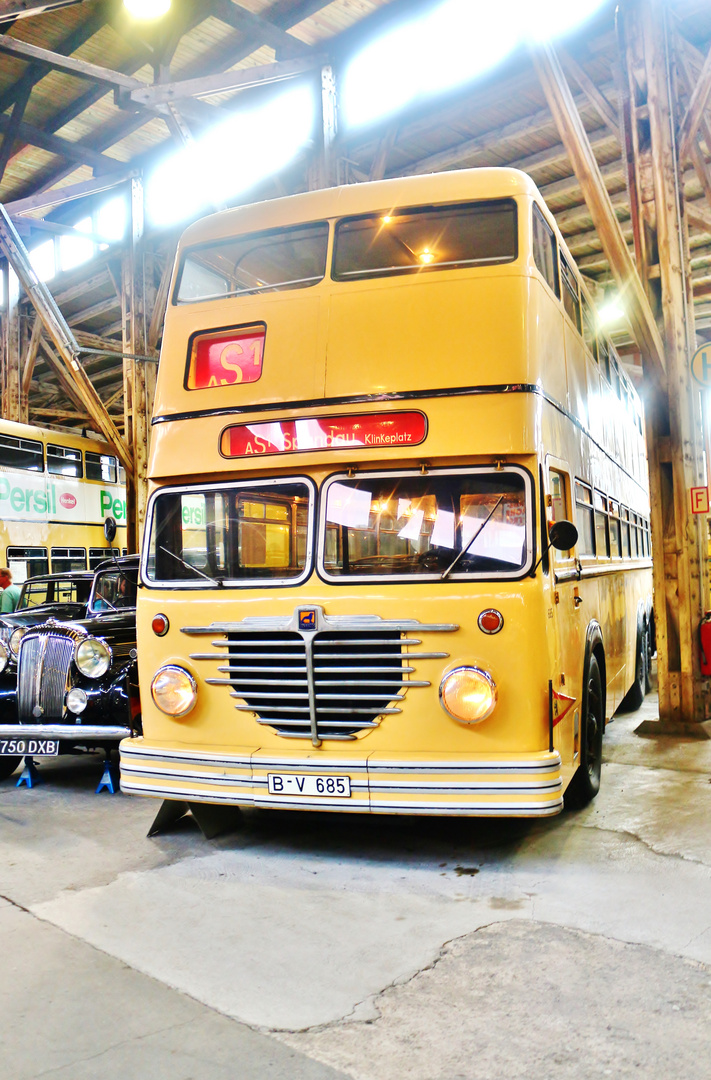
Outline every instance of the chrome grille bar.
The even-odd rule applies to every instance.
[[[258,724],[273,727],[283,737],[309,739],[317,747],[323,739],[354,740],[359,732],[378,727],[382,717],[401,713],[400,704],[409,690],[430,686],[430,681],[412,678],[418,659],[448,659],[448,652],[417,652],[415,647],[422,644],[421,632],[455,632],[459,627],[452,624],[423,624],[413,620],[384,620],[374,616],[327,616],[319,606],[299,608],[288,618],[250,617],[236,623],[214,623],[209,626],[182,628],[187,635],[210,636],[214,652],[196,652],[189,655],[193,661],[219,664],[215,675],[204,678],[207,684],[228,686],[237,711],[255,714]],[[418,636],[408,637],[413,630]]]

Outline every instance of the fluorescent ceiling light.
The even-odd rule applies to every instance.
[[[483,74],[497,65],[524,42],[539,41],[563,35],[589,18],[607,0],[485,0],[446,0],[426,16],[403,24],[372,43],[354,58],[344,76],[342,99],[344,124],[354,126],[370,123],[428,96],[455,87]]]
[[[147,214],[157,225],[166,225],[194,217],[200,212],[228,204],[259,181],[285,167],[312,137],[314,121],[314,93],[311,85],[303,84],[289,90],[252,112],[236,114],[167,159],[148,177],[146,185]]]
[[[171,6],[171,0],[123,0],[126,9],[136,20],[146,21],[158,18],[166,14],[169,10]]]

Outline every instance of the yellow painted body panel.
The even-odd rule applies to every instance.
[[[122,788],[128,792],[166,798],[272,807],[391,813],[547,815],[562,809],[562,793],[579,764],[585,638],[592,626],[599,623],[605,646],[608,718],[634,680],[636,615],[651,590],[650,560],[576,559],[552,552],[549,565],[520,580],[325,583],[313,572],[301,586],[158,588],[146,582],[139,595],[138,626],[144,737],[122,743]],[[348,282],[325,280],[305,289],[169,306],[157,389],[150,466],[151,488],[263,477],[310,477],[318,489],[334,472],[437,469],[503,462],[524,468],[532,479],[537,559],[541,542],[540,511],[548,493],[549,458],[573,480],[577,476],[648,514],[643,444],[634,439],[611,453],[605,447],[625,425],[590,353],[533,262],[530,207],[541,199],[529,178],[512,170],[472,170],[316,192],[216,215],[188,229],[177,254],[207,241],[307,221],[332,221],[341,216],[470,199],[512,197],[519,212],[518,257],[508,264]],[[446,652],[446,657],[414,660],[410,678],[430,685],[405,687],[399,714],[385,715],[351,741],[292,739],[279,734],[221,685],[209,684],[220,663],[195,656],[217,651],[226,634],[199,635],[185,630],[257,617],[291,619],[298,607],[320,606],[328,618],[373,616],[457,627],[441,631],[412,629],[423,652]],[[396,411],[421,411],[428,421],[422,445],[345,448],[227,458],[219,454],[222,433],[228,425]],[[201,331],[265,323],[263,375],[255,382],[187,391],[185,377],[190,338]],[[438,700],[442,675],[460,665],[476,665],[491,673],[499,693],[496,708],[483,722],[467,726],[449,717]],[[173,663],[190,671],[198,686],[197,705],[184,719],[171,719],[154,706],[149,689],[156,670]],[[269,776],[348,778],[350,798],[327,791],[297,795],[269,790]],[[551,736],[549,686],[574,700]],[[504,616],[501,633],[487,636],[476,624],[479,613],[493,606]],[[150,621],[160,612],[171,625],[165,637],[155,636]]]

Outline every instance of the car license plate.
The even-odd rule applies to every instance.
[[[56,756],[59,752],[59,740],[32,738],[14,738],[12,739],[0,739],[0,756]]]
[[[306,796],[323,796],[349,798],[351,794],[350,776],[321,776],[290,774],[267,774],[269,794],[276,794]]]

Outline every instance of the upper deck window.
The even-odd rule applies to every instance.
[[[109,483],[116,483],[117,475],[117,461],[115,457],[110,455],[86,451],[85,455],[86,469],[86,478],[92,480],[97,480]]]
[[[203,245],[188,250],[183,257],[174,299],[175,303],[187,303],[232,297],[246,294],[302,288],[314,285],[323,278],[325,272],[328,235],[328,223],[316,223],[251,234]]]
[[[47,444],[47,471],[51,474],[82,478],[82,455],[81,450],[56,445]]]
[[[0,465],[30,471],[44,471],[44,459],[42,443],[37,441],[24,439],[6,435],[0,435]]]
[[[510,262],[517,258],[517,210],[514,200],[504,199],[458,205],[428,206],[342,219],[337,225],[332,277],[341,280],[380,275],[406,274],[445,269]]]
[[[560,262],[560,267],[563,284],[563,299],[564,307],[566,312],[574,323],[579,332],[581,332],[581,318],[579,294],[576,276],[561,253]]]
[[[540,208],[534,203],[533,208],[532,226],[533,230],[533,253],[536,266],[556,296],[560,297],[560,289],[558,273],[557,245],[553,231],[545,220]]]

